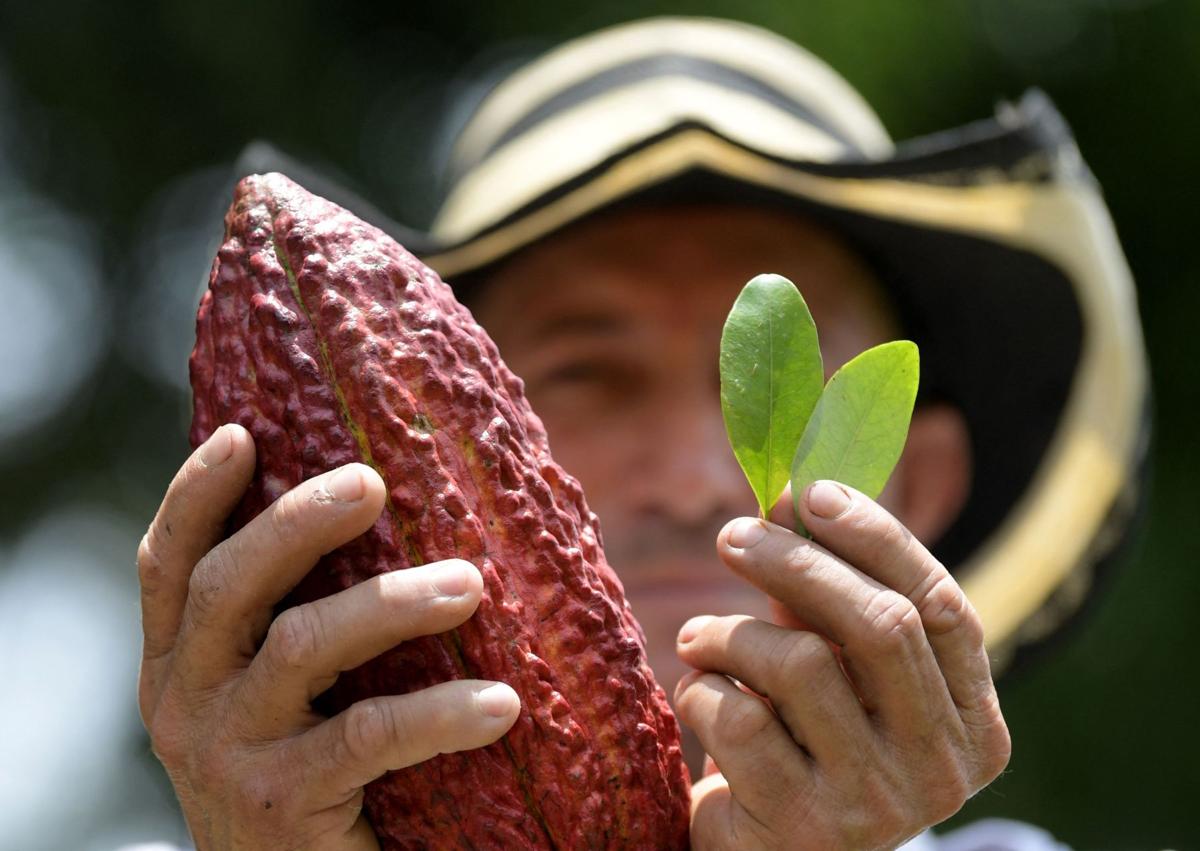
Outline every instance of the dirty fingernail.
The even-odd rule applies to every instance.
[[[848,492],[835,482],[827,481],[819,481],[812,484],[809,488],[807,496],[808,507],[813,514],[819,517],[827,519],[835,519],[843,514],[850,507],[851,498]]]
[[[207,468],[218,466],[230,457],[233,451],[233,443],[231,431],[227,426],[223,425],[216,430],[202,446],[199,458],[202,464]]]
[[[685,644],[691,642],[714,618],[706,615],[692,618],[685,623],[679,631],[677,638],[678,644]]]
[[[477,693],[477,701],[480,708],[485,714],[494,717],[503,717],[509,715],[519,704],[519,699],[512,688],[502,683],[497,683],[483,689]]]
[[[334,499],[343,502],[355,502],[361,499],[365,492],[365,485],[361,469],[356,465],[350,465],[339,470],[329,481],[326,489]]]
[[[729,546],[740,549],[750,548],[764,539],[767,533],[766,525],[760,520],[749,518],[738,518],[731,527],[727,539]]]

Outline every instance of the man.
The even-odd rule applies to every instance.
[[[1128,310],[1129,283],[1102,207],[1053,111],[1034,98],[993,124],[895,151],[865,104],[823,64],[770,34],[726,22],[665,19],[622,26],[567,44],[519,72],[489,94],[456,143],[456,178],[431,235],[400,235],[457,287],[526,385],[559,461],[581,479],[648,641],[651,664],[693,736],[686,748],[695,775],[706,752],[716,769],[694,787],[692,838],[697,848],[891,848],[950,815],[1003,769],[1010,748],[984,650],[1010,654],[1052,619],[1095,560],[1098,531],[1117,522],[1140,445],[1143,369],[1136,320]],[[383,482],[358,464],[307,481],[225,542],[222,524],[253,474],[254,442],[242,427],[223,427],[182,467],[139,550],[145,638],[140,708],[200,847],[373,848],[360,788],[384,771],[496,740],[517,718],[517,696],[503,684],[461,681],[359,705],[330,720],[315,715],[308,703],[342,671],[409,637],[443,631],[470,616],[482,588],[477,570],[455,560],[392,574],[271,620],[272,607],[320,556],[370,527],[383,505]],[[791,276],[811,304],[830,368],[879,341],[911,333],[923,347],[924,391],[901,464],[878,504],[834,482],[818,482],[798,500],[813,542],[746,514],[754,504],[724,438],[716,370],[719,328],[742,282],[764,270]],[[921,542],[933,542],[969,589],[969,596]],[[731,677],[770,699],[771,706],[737,688]]]

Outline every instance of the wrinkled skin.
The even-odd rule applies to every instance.
[[[225,521],[249,484],[255,470],[255,448],[247,431],[227,424],[198,448],[178,472],[138,551],[144,637],[138,704],[154,750],[171,779],[198,849],[372,849],[380,847],[363,813],[363,786],[386,771],[420,763],[436,755],[486,745],[504,733],[518,717],[518,698],[507,685],[459,679],[410,694],[364,701],[327,720],[313,711],[309,702],[340,674],[405,639],[445,631],[469,617],[479,603],[483,584],[480,573],[468,562],[450,561],[388,574],[272,620],[274,603],[327,552],[368,530],[384,503],[384,483],[372,469],[354,464],[315,478],[292,490],[233,536],[224,539]]]
[[[830,368],[889,334],[884,307],[863,288],[864,269],[823,232],[776,213],[663,210],[630,213],[546,242],[509,263],[474,310],[496,338],[509,364],[528,379],[530,397],[548,427],[556,457],[580,479],[604,523],[605,543],[649,638],[650,661],[659,679],[675,690],[676,711],[694,733],[690,762],[699,773],[702,752],[712,755],[711,774],[695,785],[691,837],[697,848],[888,848],[950,815],[1004,767],[1010,744],[992,686],[978,620],[953,580],[918,541],[938,534],[959,508],[969,476],[965,431],[953,410],[919,410],[900,467],[878,505],[853,491],[812,491],[801,501],[812,542],[751,518],[725,523],[753,509],[753,499],[723,442],[715,373],[720,324],[742,282],[756,272],[771,270],[796,279],[814,311]],[[248,480],[253,450],[240,432],[226,472],[207,477],[185,464],[140,550],[146,639],[142,678],[143,715],[202,847],[255,847],[253,837],[287,835],[287,847],[369,848],[353,790],[328,784],[322,766],[296,744],[326,722],[268,675],[258,688],[280,696],[275,709],[223,700],[216,689],[206,701],[166,700],[165,682],[185,696],[203,682],[239,682],[256,663],[245,654],[207,674],[184,662],[199,632],[180,628],[180,613],[193,608],[187,577],[212,572],[196,564],[246,569],[252,553],[324,550],[354,534],[348,520],[332,534],[316,513],[333,504],[301,499],[289,544],[269,526],[246,526],[244,547],[220,544],[219,524]],[[413,739],[441,748],[472,747],[479,739],[502,734],[478,716],[434,726],[417,704],[375,741],[378,759],[360,775],[410,752]],[[322,631],[329,656],[353,634],[373,634],[377,647],[390,640],[362,600],[342,608]],[[550,321],[552,314],[570,334],[521,350],[529,331],[518,320]],[[307,724],[265,736],[245,734],[284,708]],[[625,406],[613,417],[574,417],[573,410],[601,410],[615,388],[624,388]],[[564,290],[607,298],[607,318],[592,304],[554,304]],[[285,793],[272,812],[251,805],[262,788]],[[208,636],[212,646],[255,647],[245,636]],[[269,605],[242,629],[260,635],[269,621]],[[751,547],[739,536],[745,524],[768,533]],[[771,702],[735,687],[729,675]],[[613,324],[632,310],[639,321]],[[282,777],[307,779],[282,789]]]

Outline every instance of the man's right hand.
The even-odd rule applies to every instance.
[[[192,455],[175,477],[138,551],[144,641],[138,704],[154,750],[171,777],[197,848],[370,849],[379,845],[362,812],[363,786],[387,771],[409,766],[437,755],[484,746],[502,736],[516,720],[520,701],[508,685],[461,679],[409,694],[362,700],[329,720],[314,711],[310,702],[339,676],[404,640],[451,629],[473,614],[482,593],[482,577],[471,563],[452,560],[384,574],[321,600],[292,608],[272,620],[273,606],[328,552],[367,531],[379,516],[385,499],[385,484],[371,468],[355,463],[311,479],[287,493],[237,533],[222,541],[225,522],[253,476],[256,455],[250,434],[237,425],[225,425]]]

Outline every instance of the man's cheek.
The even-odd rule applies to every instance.
[[[619,544],[626,539],[626,531],[630,525],[630,516],[635,509],[636,485],[630,481],[626,470],[628,462],[624,457],[619,446],[611,446],[600,440],[582,439],[578,434],[565,433],[561,438],[547,426],[551,449],[565,470],[580,482],[589,508],[599,517],[609,562],[620,571],[621,566],[616,555],[624,548]]]
[[[602,473],[614,466],[615,456],[622,446],[605,437],[612,432],[604,429],[602,423],[583,419],[575,412],[558,410],[554,405],[545,411],[534,401],[533,405],[544,425],[556,460],[583,485],[587,499],[592,509],[608,495],[608,484]]]

